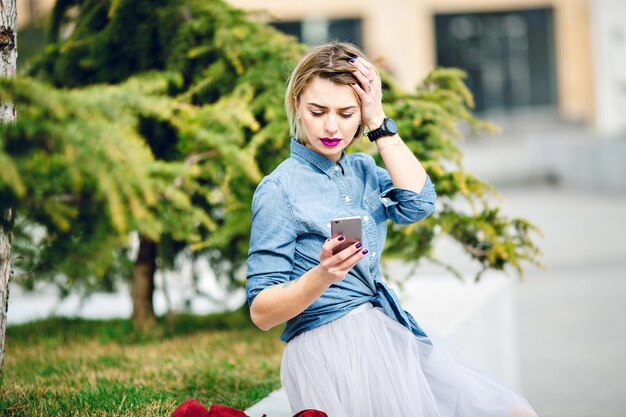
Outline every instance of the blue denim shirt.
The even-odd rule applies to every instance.
[[[343,316],[360,304],[371,302],[418,336],[426,336],[410,314],[401,307],[396,295],[383,280],[379,267],[379,262],[386,238],[387,220],[402,224],[415,223],[434,212],[436,195],[432,182],[428,177],[421,193],[394,187],[388,171],[376,165],[372,157],[362,153],[344,154],[337,163],[291,139],[291,156],[261,181],[255,192],[252,203],[252,223],[246,286],[248,303],[252,303],[257,294],[265,288],[299,278],[318,264],[321,247],[330,236],[330,220],[337,217],[361,216],[363,221],[363,247],[370,251],[342,280],[332,285],[307,309],[287,322],[280,339],[287,342],[297,335]]]

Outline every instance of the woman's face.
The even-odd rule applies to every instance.
[[[326,79],[315,77],[302,92],[296,102],[296,109],[300,118],[305,135],[308,141],[306,146],[334,161],[338,161],[342,152],[352,141],[361,123],[361,113],[359,103],[353,90],[350,86],[336,84]]]

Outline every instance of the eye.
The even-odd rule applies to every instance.
[[[341,114],[340,114],[342,118],[347,119],[348,119],[353,116],[354,113],[343,113]]]
[[[315,111],[310,111],[311,115],[314,117],[320,117],[324,114],[323,112]]]

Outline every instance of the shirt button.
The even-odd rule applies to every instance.
[[[372,252],[371,257],[374,258],[376,257],[376,252]]]
[[[337,164],[334,169],[336,170],[334,171],[339,171],[340,169],[340,168]]]
[[[343,199],[347,202],[350,202],[351,200],[349,196],[347,196]]]
[[[367,215],[363,217],[364,222],[365,221],[369,221],[369,215],[368,217]]]

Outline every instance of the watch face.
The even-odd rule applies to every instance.
[[[386,118],[384,122],[384,127],[386,131],[393,135],[395,135],[397,132],[397,126],[395,122],[392,119]]]

